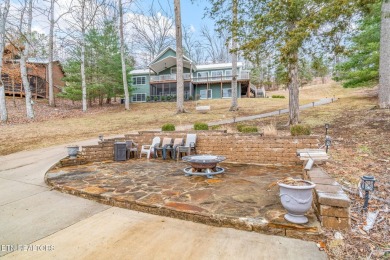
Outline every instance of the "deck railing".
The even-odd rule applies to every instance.
[[[191,79],[191,74],[189,73],[184,73],[183,76],[184,80],[190,80],[196,83],[201,82],[211,82],[228,81],[232,80],[232,76],[230,75],[209,76],[201,77],[192,77]],[[167,75],[151,76],[150,78],[150,82],[157,82],[172,81],[176,81],[176,74],[165,74]],[[238,74],[237,80],[249,80],[250,78],[250,72],[248,71],[242,71],[242,72]]]
[[[232,76],[231,75],[227,75],[223,76],[224,75],[221,75],[217,76],[212,76],[200,77],[196,77],[192,78],[192,81],[195,82],[209,82],[224,81],[228,81],[232,80]],[[242,72],[238,74],[237,80],[248,80],[250,79],[250,75],[249,71],[242,71]]]
[[[176,74],[165,74],[167,75],[152,76],[150,77],[150,81],[153,82],[170,81],[176,81]],[[183,76],[184,80],[190,80],[191,77],[190,73],[184,73]]]

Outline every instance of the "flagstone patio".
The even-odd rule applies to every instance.
[[[287,167],[263,166],[225,163],[219,165],[225,168],[225,172],[211,179],[201,176],[185,176],[182,169],[186,167],[187,163],[156,159],[148,160],[139,159],[122,162],[114,162],[110,161],[58,168],[54,167],[46,175],[46,182],[58,190],[101,202],[107,204],[145,212],[155,214],[199,222],[215,226],[221,226],[272,234],[315,240],[320,236],[320,225],[313,211],[308,213],[309,223],[304,225],[298,225],[290,223],[284,220],[283,216],[286,212],[281,205],[277,187],[268,190],[269,184],[286,177],[300,178],[302,173],[302,167]]]

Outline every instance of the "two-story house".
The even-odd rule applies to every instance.
[[[132,96],[132,102],[145,102],[148,96],[153,100],[160,100],[164,96],[176,96],[177,92],[176,83],[176,52],[173,48],[168,47],[157,56],[149,65],[147,69],[137,70],[131,71],[133,91]],[[232,94],[231,86],[232,76],[232,64],[228,63],[201,65],[196,64],[188,58],[183,56],[184,95],[185,99],[197,98],[204,99],[231,98]],[[250,83],[249,71],[243,69],[243,64],[238,61],[237,89],[238,97],[248,97],[256,95],[256,90]]]

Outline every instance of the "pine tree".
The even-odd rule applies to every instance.
[[[338,81],[342,81],[345,88],[349,88],[365,86],[373,86],[378,84],[379,80],[379,52],[380,30],[380,15],[381,7],[379,3],[373,6],[372,12],[368,13],[360,23],[358,29],[359,31],[357,35],[352,38],[352,44],[346,51],[346,61],[336,66],[336,69],[338,77],[334,78]]]
[[[108,104],[111,100],[111,98],[124,93],[122,73],[122,65],[120,47],[120,40],[113,21],[106,21],[102,30],[92,29],[85,36],[85,75],[87,87],[87,96],[90,103],[97,97],[101,106],[105,97]],[[66,64],[64,68],[66,73],[65,81],[68,85],[60,96],[75,101],[82,100],[82,92],[80,87],[81,83],[80,62],[78,59],[71,59]],[[126,67],[128,73],[132,67],[128,63]],[[75,55],[77,58],[81,50],[77,49]],[[127,90],[131,93],[131,87]],[[129,82],[126,83],[129,87]]]

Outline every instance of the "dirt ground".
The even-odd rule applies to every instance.
[[[335,84],[307,87],[301,90],[301,102],[306,103],[324,97],[338,97],[338,102],[300,112],[301,123],[312,127],[312,134],[325,136],[324,123],[330,123],[329,135],[333,138],[329,153],[331,158],[323,167],[345,188],[351,199],[351,230],[347,232],[326,231],[327,240],[319,242],[319,246],[325,249],[331,259],[390,259],[390,245],[389,241],[390,227],[390,110],[377,109],[377,89],[345,90]],[[239,99],[240,111],[234,114],[226,111],[230,104],[228,100],[219,100],[203,101],[199,103],[211,105],[212,109],[208,114],[194,113],[196,102],[186,102],[186,108],[190,113],[175,115],[175,102],[133,104],[131,113],[124,111],[118,103],[101,107],[96,106],[91,108],[85,113],[81,112],[80,104],[73,105],[67,101],[59,101],[56,108],[47,107],[46,101],[38,100],[35,104],[36,119],[32,122],[25,119],[25,108],[21,99],[17,100],[17,106],[13,107],[10,98],[8,104],[10,121],[6,124],[1,125],[0,145],[0,155],[28,149],[33,149],[95,137],[101,134],[122,134],[138,130],[158,128],[164,123],[171,122],[177,126],[185,124],[192,124],[197,121],[203,122],[261,113],[287,107],[288,99]],[[362,211],[363,199],[356,195],[359,181],[362,175],[373,175],[376,179],[376,189],[370,200],[369,212],[379,212],[375,223],[371,231],[364,231],[363,227],[366,223],[366,213]],[[274,125],[280,135],[288,135],[287,115],[247,122],[261,129],[268,125]],[[219,128],[235,131],[235,125],[226,125]],[[287,91],[279,91],[274,94],[282,94],[288,97]]]
[[[231,101],[227,99],[192,101],[185,102],[186,114],[176,114],[176,102],[162,102],[132,103],[130,111],[124,111],[124,105],[119,104],[118,100],[112,104],[105,104],[101,107],[96,104],[88,108],[87,112],[82,112],[81,103],[58,99],[56,108],[49,107],[46,100],[39,99],[34,101],[35,118],[31,121],[26,118],[24,99],[17,98],[14,104],[11,96],[7,100],[9,120],[6,124],[0,124],[1,133],[0,138],[0,156],[24,150],[28,150],[57,145],[76,142],[82,140],[96,138],[101,134],[105,136],[116,135],[121,135],[141,130],[160,129],[163,124],[172,123],[177,127],[198,122],[207,122],[219,120],[233,119],[234,117],[245,116],[269,112],[288,107],[288,99],[274,98],[243,98],[239,100],[240,109],[236,112],[229,112]],[[346,91],[333,83],[324,85],[316,85],[302,89],[300,103],[306,104],[321,98],[345,95]],[[200,113],[195,110],[197,105],[211,105],[211,110],[207,113]],[[281,91],[281,94],[287,97],[287,91]]]
[[[377,108],[377,89],[363,89],[353,91],[350,96],[343,97],[333,104],[304,111],[300,113],[301,123],[312,126],[312,133],[321,136],[325,139],[325,131],[324,124],[329,122],[330,126],[328,134],[332,139],[332,144],[329,150],[330,160],[322,167],[341,184],[352,201],[351,210],[351,230],[347,232],[340,232],[333,230],[326,230],[326,241],[319,241],[319,246],[325,250],[331,259],[390,259],[390,245],[389,240],[390,226],[390,111]],[[362,210],[363,200],[358,194],[358,187],[362,175],[372,175],[376,178],[375,190],[371,195],[368,212],[378,212],[373,228],[367,232],[362,229],[367,223],[367,213]],[[261,127],[268,125],[275,125],[279,135],[288,135],[287,115],[279,117],[253,121],[247,123]],[[235,126],[225,126],[233,128]]]

